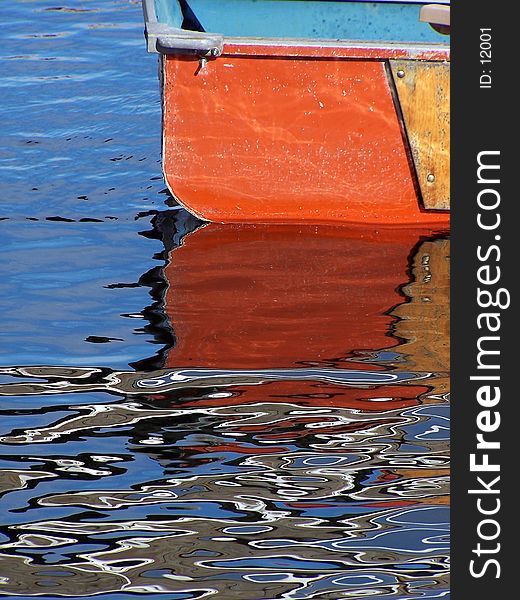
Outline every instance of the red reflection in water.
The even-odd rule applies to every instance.
[[[367,229],[358,227],[277,225],[247,225],[237,226],[210,224],[185,237],[182,247],[173,250],[165,273],[169,284],[165,309],[178,341],[167,357],[165,368],[194,367],[244,370],[312,366],[380,370],[384,366],[355,361],[359,353],[392,348],[401,342],[391,334],[394,318],[388,314],[393,307],[406,301],[398,288],[409,281],[409,258],[421,240],[434,234],[431,229],[389,228]],[[237,386],[229,389],[236,393],[231,397],[197,399],[197,405],[216,406],[261,402],[291,402],[309,406],[342,406],[371,411],[398,409],[416,404],[418,396],[428,390],[426,386],[408,385],[386,386],[374,389],[351,389],[336,385],[302,381],[282,381],[260,386]]]

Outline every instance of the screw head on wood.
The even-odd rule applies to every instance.
[[[427,175],[427,180],[430,184],[431,183],[435,182],[435,175],[430,173],[430,174]]]
[[[397,76],[400,78],[402,78],[406,75],[405,74],[404,70],[401,69],[397,71]]]

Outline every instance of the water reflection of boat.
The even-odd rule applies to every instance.
[[[130,395],[152,394],[156,400],[165,393],[189,403],[185,390],[192,392],[194,402],[210,407],[235,406],[257,402],[294,402],[301,406],[344,407],[372,414],[415,406],[433,388],[438,396],[448,390],[449,352],[449,240],[428,229],[389,229],[371,230],[333,226],[227,225],[210,224],[194,230],[196,223],[170,225],[169,218],[159,228],[172,245],[161,286],[161,318],[155,316],[158,339],[170,342],[143,370],[112,372],[101,368],[17,367],[3,369],[5,374],[32,380],[0,386],[0,394],[29,394],[103,390]]]
[[[396,316],[407,311],[410,291],[417,289],[417,282],[402,287],[409,279],[409,256],[426,247],[444,252],[445,244],[424,240],[433,234],[431,230],[402,228],[373,230],[328,226],[224,225],[210,224],[185,237],[181,246],[170,252],[170,261],[165,270],[168,287],[165,300],[165,310],[174,331],[176,343],[167,355],[165,369],[223,369],[246,375],[257,370],[301,369],[301,381],[275,381],[262,386],[244,388],[236,384],[234,396],[204,400],[212,405],[265,401],[268,387],[269,401],[292,400],[304,405],[324,406],[341,405],[364,410],[389,410],[416,404],[418,396],[428,389],[422,382],[390,382],[381,387],[375,383],[348,388],[338,382],[305,381],[305,369],[368,370],[377,373],[403,362],[400,344],[409,340],[406,353],[415,354],[419,344],[411,345],[414,336],[419,339],[423,324],[420,319],[407,319],[404,326]],[[425,363],[420,355],[413,364],[415,371],[439,370],[440,364]],[[447,270],[437,273],[435,258],[429,258],[430,266],[446,286]],[[439,319],[446,306],[442,303],[434,318]]]
[[[210,0],[144,0],[148,48],[161,54],[163,104],[163,165],[166,182],[176,198],[193,213],[211,221],[357,222],[420,223],[447,223],[449,204],[449,40],[420,19],[421,2],[388,0],[362,1],[327,1],[237,0],[215,3]],[[436,8],[424,7],[423,19],[438,24],[449,24],[449,1],[440,0]]]
[[[398,317],[394,327],[395,335],[406,341],[398,350],[407,357],[407,362],[412,368],[418,366],[427,371],[449,371],[450,313],[450,282],[449,265],[450,241],[446,238],[426,240],[418,247],[412,259],[412,280],[402,290],[409,300],[395,307],[390,315]]]
[[[448,593],[449,407],[438,380],[425,372],[447,368],[447,298],[449,241],[429,230],[368,230],[335,227],[259,226],[207,226],[183,236],[194,224],[174,215],[157,215],[157,230],[174,246],[165,273],[168,285],[158,288],[178,343],[165,351],[166,365],[153,360],[149,369],[119,372],[101,368],[32,366],[1,369],[0,395],[16,396],[10,411],[14,429],[0,436],[7,457],[28,446],[38,461],[17,461],[3,470],[4,487],[16,509],[1,549],[6,592],[27,597],[53,583],[54,594],[169,594],[177,597],[237,594],[244,598],[367,596],[416,597],[418,589],[433,597]],[[161,344],[167,320],[154,316]],[[49,394],[69,395],[53,401]]]
[[[438,395],[449,391],[450,351],[450,241],[447,237],[433,240],[425,240],[416,250],[411,262],[411,282],[401,289],[409,300],[393,308],[391,315],[397,318],[394,327],[394,334],[403,340],[403,344],[399,347],[399,351],[404,358],[408,367],[412,369],[418,368],[428,371],[446,373],[444,377],[438,376],[435,381],[435,390]]]

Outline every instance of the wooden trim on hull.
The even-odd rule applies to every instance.
[[[191,212],[205,220],[220,222],[349,222],[448,225],[449,212],[424,210],[412,154],[398,104],[398,94],[391,75],[389,59],[418,58],[446,65],[450,51],[442,49],[395,48],[391,46],[370,47],[360,44],[319,46],[303,45],[226,44],[221,58],[207,61],[175,55],[163,56],[163,164],[165,179],[172,194]]]
[[[433,210],[449,210],[450,206],[450,79],[449,64],[431,61],[393,60],[390,63],[397,92],[399,106],[402,112],[406,136],[410,146],[424,207]]]

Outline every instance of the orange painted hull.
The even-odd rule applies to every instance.
[[[274,47],[249,45],[225,45],[223,55],[200,68],[199,60],[173,55],[163,57],[163,164],[165,179],[173,195],[191,212],[203,219],[217,222],[368,223],[449,225],[449,212],[423,209],[409,144],[402,120],[388,61],[393,58],[444,62],[449,59],[449,51],[413,53],[397,50],[330,47]]]

